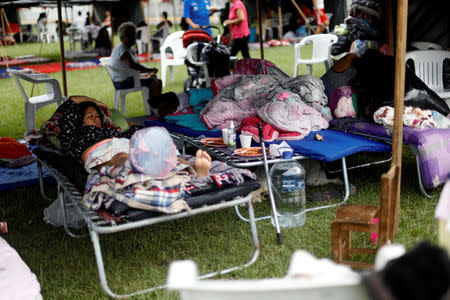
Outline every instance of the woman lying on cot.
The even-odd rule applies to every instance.
[[[155,96],[160,95],[162,90],[162,83],[160,79],[157,79],[156,74],[158,70],[155,68],[148,68],[140,63],[136,55],[135,50],[132,46],[134,46],[136,42],[136,26],[130,22],[125,22],[120,25],[118,29],[118,34],[121,42],[115,46],[111,54],[111,75],[115,89],[128,89],[134,87],[134,78],[139,72],[148,74],[147,78],[140,78],[141,85],[149,88],[150,92],[150,99],[148,99],[150,106],[152,102],[151,99]]]
[[[87,155],[93,148],[97,148],[95,162],[102,161],[101,164],[92,163],[98,168],[104,165],[123,165],[128,159],[129,138],[141,127],[134,124],[129,124],[130,128],[123,132],[104,117],[112,115],[108,108],[104,103],[86,96],[71,96],[60,108],[64,116],[61,123],[61,146],[63,152],[71,154],[85,163]],[[194,164],[188,163],[193,166],[196,171],[198,177],[207,175],[211,166],[211,157],[204,151],[198,150],[196,154],[196,160]],[[178,159],[179,162],[187,163],[185,160]]]

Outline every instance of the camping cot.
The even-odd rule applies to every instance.
[[[403,142],[409,145],[416,160],[418,183],[419,188],[423,195],[427,197],[431,197],[426,190],[437,187],[445,182],[450,174],[450,160],[447,159],[450,157],[450,129],[439,129],[435,128],[417,129],[411,127],[403,126]],[[371,138],[390,142],[392,138],[392,128],[386,128],[378,124],[368,122],[357,119],[347,119],[344,121],[335,119],[330,122],[330,127],[346,132],[352,133]]]
[[[43,179],[43,166],[56,181],[58,194],[57,199],[60,203],[60,207],[66,233],[72,237],[80,237],[80,235],[69,228],[66,212],[66,205],[74,206],[87,225],[94,250],[98,273],[101,285],[105,293],[111,297],[128,297],[164,288],[165,284],[142,289],[124,294],[117,294],[110,288],[106,275],[100,240],[100,235],[126,231],[198,215],[236,206],[247,205],[250,223],[249,223],[253,244],[253,252],[248,262],[235,266],[202,275],[202,278],[208,278],[220,274],[225,274],[252,265],[259,258],[260,247],[253,208],[253,201],[250,192],[258,188],[259,184],[253,180],[246,180],[242,185],[217,188],[185,199],[191,210],[172,214],[165,214],[131,208],[125,205],[116,205],[112,212],[103,210],[94,211],[86,208],[82,202],[83,180],[79,178],[86,174],[81,163],[73,164],[73,168],[62,168],[68,164],[68,157],[37,147],[34,152],[37,156],[40,190],[43,197],[49,199],[46,195]]]
[[[338,206],[346,202],[349,196],[349,185],[346,162],[346,157],[361,152],[391,152],[391,146],[384,143],[365,138],[354,134],[337,131],[335,130],[326,129],[316,132],[312,132],[303,139],[295,141],[286,141],[294,151],[294,159],[299,160],[309,158],[323,162],[330,162],[340,160],[342,168],[342,172],[344,185],[344,194],[342,200],[338,203],[334,203],[306,208],[305,212]],[[154,119],[144,121],[145,127],[158,126],[165,127],[171,134],[175,138],[181,141],[184,149],[186,143],[206,151],[214,158],[225,162],[234,167],[241,167],[245,168],[263,165],[262,156],[256,157],[243,157],[236,155],[231,151],[226,148],[219,148],[210,146],[203,144],[199,138],[207,136],[216,137],[222,133],[215,131],[199,131],[177,125],[160,120]],[[271,165],[281,160],[280,158],[272,157],[268,161]],[[315,133],[319,133],[323,137],[323,141],[319,141],[314,138]],[[248,220],[241,215],[236,208],[236,211],[241,219]],[[258,217],[257,220],[270,218],[270,216]],[[281,141],[271,142],[274,143],[280,143]]]

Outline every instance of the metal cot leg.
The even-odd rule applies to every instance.
[[[54,199],[49,198],[45,193],[45,189],[43,180],[42,163],[38,160],[37,159],[37,163],[38,175],[39,179],[40,193],[43,198],[48,201],[52,201]]]
[[[346,165],[346,160],[344,156],[341,160],[342,169],[344,185],[344,196],[342,200],[338,203],[309,208],[304,210],[302,213],[306,213],[306,212],[318,210],[338,206],[344,203],[348,200],[349,196],[349,186],[348,175]],[[237,215],[240,219],[244,221],[249,222],[249,219],[244,217],[240,212],[238,206],[235,206],[235,211]],[[254,220],[258,221],[268,219],[272,218],[270,217],[272,216],[269,215],[265,216],[259,217]]]
[[[411,150],[415,156],[417,173],[419,189],[422,194],[426,197],[428,198],[432,198],[432,195],[431,195],[427,193],[423,184],[422,178],[421,175],[420,167],[419,162],[420,164],[417,147],[414,146],[410,144],[410,146],[409,144]]]
[[[97,266],[100,282],[103,289],[108,296],[115,298],[127,298],[135,295],[147,293],[159,289],[166,288],[165,284],[140,290],[126,294],[116,294],[110,289],[108,284],[100,245],[99,234],[93,229],[89,227],[89,231],[93,245]],[[256,262],[260,253],[260,245],[254,213],[252,198],[248,195],[249,199],[247,203],[248,207],[250,229],[254,246],[253,254],[248,262],[241,265],[205,274],[200,276],[201,279],[208,278],[221,274],[226,274],[250,266]]]

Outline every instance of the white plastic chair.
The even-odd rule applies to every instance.
[[[198,60],[198,55],[197,51],[199,43],[195,42],[188,45],[186,53],[186,57],[187,59],[191,64],[201,68],[203,76],[200,76],[192,83],[194,87],[199,88],[202,86],[203,82],[205,82],[205,87],[210,87],[211,85],[211,79],[209,75],[208,68],[206,62]]]
[[[13,69],[7,69],[7,72],[14,78],[21,93],[24,99],[25,107],[25,123],[26,131],[36,129],[36,111],[40,108],[50,104],[55,103],[59,106],[64,100],[68,99],[62,95],[59,83],[56,79],[50,77],[46,74],[27,74],[21,71]],[[38,96],[30,97],[25,92],[20,79],[36,84],[46,84],[46,93]]]
[[[295,61],[294,68],[294,77],[297,76],[298,68],[299,64],[306,64],[308,69],[308,74],[312,76],[312,64],[317,64],[324,63],[327,72],[331,67],[331,57],[330,53],[331,45],[338,40],[337,36],[333,34],[318,34],[316,35],[311,35],[304,38],[298,43],[295,44],[294,49],[295,53],[294,57]],[[306,45],[312,43],[312,57],[308,59],[302,57],[302,53],[301,49]]]
[[[82,30],[78,28],[74,27],[70,27],[66,29],[67,34],[68,32],[69,40],[70,51],[75,51],[77,42],[80,44],[80,49],[82,49],[82,43],[83,37]]]
[[[136,29],[136,35],[140,38],[136,39],[136,44],[138,52],[138,54],[142,54],[147,52],[148,34],[148,27],[146,26],[141,26]]]
[[[362,275],[354,271],[348,266],[336,263],[327,258],[317,258],[305,250],[296,250],[292,256],[286,276],[282,278],[244,279],[225,279],[215,280],[203,279],[199,276],[197,265],[191,260],[174,261],[169,267],[167,281],[167,289],[179,291],[181,300],[207,300],[211,299],[218,300],[292,300],[296,299],[309,300],[335,299],[340,300],[365,300],[372,299],[367,287],[362,282]],[[400,244],[388,244],[381,247],[376,254],[374,271],[379,272],[384,269],[388,262],[398,258],[405,254],[405,247]],[[379,296],[384,292],[389,291],[385,284],[378,285]],[[375,274],[367,272],[365,276],[369,276]]]
[[[193,261],[185,260],[171,263],[168,273],[167,286],[169,290],[179,291],[181,300],[204,300],[208,299],[221,300],[285,300],[296,299],[309,300],[314,299],[365,300],[370,298],[361,281],[359,274],[353,271],[347,266],[339,265],[328,259],[317,259],[307,252],[302,250],[294,252],[286,277],[282,278],[248,279],[242,279],[200,280],[197,266]]]
[[[136,33],[139,37],[136,41],[137,48],[138,52],[138,54],[146,53],[147,52],[148,42],[148,27],[146,26],[142,26],[137,28]],[[161,46],[166,38],[169,34],[169,26],[165,25],[159,29],[155,34],[151,36],[151,42],[156,41],[158,42],[158,46]],[[151,52],[153,52],[153,42],[150,46]]]
[[[411,46],[420,50],[442,50],[442,47],[438,44],[430,42],[418,41],[416,41],[411,43]]]
[[[177,31],[168,35],[160,48],[161,61],[160,59],[161,67],[161,74],[162,86],[165,87],[166,82],[166,78],[167,68],[170,67],[170,79],[172,83],[174,80],[174,73],[173,66],[185,65],[186,52],[186,48],[183,47],[182,38],[184,31]],[[169,58],[166,52],[167,49],[171,49],[173,54],[173,58]]]
[[[146,115],[150,115],[151,113],[150,107],[148,102],[149,96],[149,88],[141,85],[138,72],[137,71],[134,77],[134,87],[127,89],[116,89],[113,84],[114,90],[114,108],[119,109],[118,105],[120,99],[120,111],[125,117],[126,111],[126,106],[125,102],[127,94],[134,92],[142,91],[142,98],[144,105]],[[111,66],[111,57],[103,57],[99,59],[101,63],[105,66],[108,73],[112,82],[111,70],[114,70],[114,67]]]
[[[170,27],[167,25],[163,25],[153,36],[152,34],[151,40],[153,41],[157,41],[159,47],[162,46],[162,45],[164,41],[170,33]]]
[[[406,53],[406,60],[412,59],[414,66],[415,74],[432,90],[438,94],[442,99],[450,98],[450,89],[445,90],[443,84],[443,64],[445,59],[450,59],[450,52],[443,50],[414,50]]]

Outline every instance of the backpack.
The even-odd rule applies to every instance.
[[[220,43],[215,42],[211,42],[204,46],[201,54],[202,60],[206,61],[208,66],[208,71],[211,77],[216,77],[216,78],[225,76],[230,74],[230,56],[231,56],[229,48],[225,45]]]

